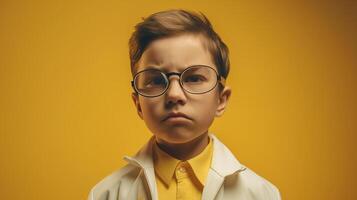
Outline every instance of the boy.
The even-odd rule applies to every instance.
[[[228,48],[214,31],[209,21],[204,15],[182,10],[169,10],[153,14],[137,25],[129,41],[131,68],[133,76],[132,86],[134,91],[132,97],[139,116],[146,124],[153,136],[145,146],[133,157],[124,157],[129,162],[126,166],[102,180],[91,190],[88,200],[141,199],[202,199],[206,200],[221,199],[254,200],[280,200],[279,190],[269,182],[238,162],[232,153],[208,130],[215,117],[221,116],[225,109],[232,90],[224,84],[229,72]]]

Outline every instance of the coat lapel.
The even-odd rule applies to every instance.
[[[209,200],[215,199],[221,188],[224,181],[225,177],[232,175],[245,169],[245,167],[241,165],[235,157],[228,148],[219,141],[213,134],[209,134],[213,141],[213,155],[210,169],[208,174],[207,179],[202,196],[202,199]]]
[[[224,179],[225,178],[221,176],[215,171],[211,168],[209,171],[207,178],[207,179],[202,195],[202,199],[207,200],[211,200],[215,199],[215,198],[223,183]]]
[[[151,137],[151,138],[143,148],[133,157],[125,156],[124,159],[125,160],[132,164],[137,166],[140,167],[147,183],[147,184],[149,191],[143,191],[146,189],[142,187],[141,186],[141,191],[137,191],[134,193],[139,193],[143,192],[151,193],[146,196],[151,196],[151,200],[158,200],[158,197],[156,185],[155,174],[152,156],[152,146],[154,141],[154,137]]]

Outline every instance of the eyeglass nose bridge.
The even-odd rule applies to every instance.
[[[173,75],[177,75],[177,76],[181,77],[181,74],[183,73],[174,72],[170,72],[168,73],[164,73],[169,80],[169,77]]]
[[[169,76],[177,75],[179,78],[179,83],[182,88],[183,89],[185,90],[182,85],[181,81],[181,77],[182,73],[174,72],[170,72],[166,73],[162,73],[166,76],[168,82],[167,87],[165,91],[166,93],[166,91],[170,86],[171,82],[169,78],[171,77]]]

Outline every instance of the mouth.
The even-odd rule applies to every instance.
[[[190,120],[192,119],[183,113],[177,112],[172,112],[168,114],[162,121],[179,121],[186,120]]]

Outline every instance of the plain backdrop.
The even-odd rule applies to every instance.
[[[135,24],[152,13],[167,9],[178,8],[204,12],[211,21],[215,29],[230,48],[231,71],[227,82],[233,91],[227,110],[223,117],[217,119],[210,130],[228,146],[241,162],[276,185],[280,190],[283,199],[296,200],[314,200],[357,199],[355,186],[357,164],[356,151],[357,127],[356,123],[357,11],[356,1],[264,1],[201,1],[145,1],[141,0],[133,1],[51,1],[1,0],[0,6],[0,199],[29,200],[49,199],[54,200],[71,200],[85,199],[91,187],[108,174],[125,165],[123,155],[133,155],[147,141],[151,134],[137,115],[130,96],[132,91],[130,85],[131,78],[127,43]]]

